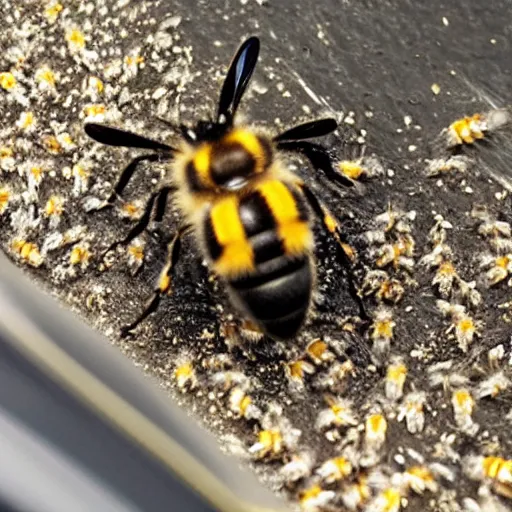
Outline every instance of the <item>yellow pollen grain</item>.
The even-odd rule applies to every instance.
[[[126,56],[125,59],[125,63],[130,66],[134,64],[138,65],[144,62],[144,57],[139,55],[138,55],[134,57],[130,56]]]
[[[458,139],[458,143],[464,142],[468,144],[472,144],[476,139],[482,139],[484,136],[483,132],[476,125],[481,122],[481,117],[479,114],[475,114],[470,117],[465,117],[461,119],[457,120],[450,125],[450,130],[454,133],[456,138]]]
[[[310,344],[309,344],[307,348],[307,352],[313,357],[317,359],[320,359],[325,352],[327,351],[328,347],[327,343],[319,339],[314,341]]]
[[[23,129],[27,129],[28,128],[34,124],[34,117],[33,113],[29,111],[30,112],[24,112],[20,117],[20,122],[19,126]]]
[[[374,337],[390,339],[393,335],[393,330],[394,322],[387,320],[383,321],[379,321],[375,323],[374,330]]]
[[[500,268],[507,269],[510,263],[510,258],[507,256],[502,256],[495,259],[495,265]]]
[[[42,178],[43,174],[43,170],[42,168],[38,166],[35,166],[30,169],[30,173],[31,173],[35,181],[40,181]]]
[[[19,238],[12,240],[11,246],[12,250],[19,253],[21,252],[21,250],[26,243],[23,239],[17,239]]]
[[[74,144],[72,139],[71,138],[69,134],[63,134],[61,139],[64,144],[68,145],[72,145]]]
[[[429,469],[427,467],[423,466],[413,466],[407,470],[407,473],[412,476],[416,477],[426,482],[430,482],[434,481],[434,479],[433,475]]]
[[[268,448],[276,449],[282,441],[282,437],[280,431],[273,429],[271,430],[263,430],[259,432],[258,439],[259,443]]]
[[[95,89],[98,93],[102,93],[104,89],[104,85],[102,81],[97,77],[91,76],[89,79],[89,86]]]
[[[399,510],[401,505],[401,496],[398,490],[390,488],[382,491],[382,495],[386,503],[385,507],[381,509],[384,512],[393,512]]]
[[[409,411],[413,411],[417,413],[422,413],[423,411],[423,404],[419,402],[412,401],[407,403],[407,408]]]
[[[508,460],[502,459],[500,468],[496,476],[497,480],[501,482],[510,486],[512,483],[512,460]],[[508,497],[511,497],[509,492]]]
[[[322,491],[322,489],[319,485],[315,485],[301,492],[300,499],[301,502],[306,502],[319,496]]]
[[[11,196],[10,192],[7,188],[3,187],[0,187],[0,214],[4,212],[6,209],[10,200]]]
[[[291,377],[298,380],[302,380],[304,377],[303,361],[299,360],[300,361],[296,361],[289,363],[288,364],[288,370]]]
[[[38,83],[45,82],[52,87],[55,87],[56,83],[55,75],[52,70],[46,67],[38,70],[35,77]]]
[[[15,87],[17,82],[15,77],[14,76],[11,72],[3,72],[1,73],[0,74],[0,87],[1,87],[5,90],[9,90]]]
[[[90,254],[88,250],[82,247],[78,246],[77,246],[72,249],[72,250],[70,254],[70,260],[71,265],[75,265],[87,262],[90,258]]]
[[[11,148],[5,147],[0,147],[0,158],[9,158],[13,156],[13,151]]]
[[[339,472],[342,477],[346,477],[347,476],[352,472],[352,465],[346,458],[342,457],[336,457],[338,458],[333,459],[333,461]]]
[[[26,241],[22,239],[16,239],[12,241],[11,246],[12,250],[19,254],[22,259],[26,261],[30,264],[34,266],[39,266],[42,262],[42,258],[39,252],[39,250],[36,244]]]
[[[46,204],[45,208],[45,212],[47,216],[58,216],[62,215],[63,211],[63,203],[61,198],[57,196],[53,195],[49,199]]]
[[[128,249],[129,254],[136,260],[138,261],[142,261],[144,256],[144,251],[141,245],[130,245]]]
[[[441,89],[441,87],[436,83],[434,83],[431,85],[431,89],[434,95],[438,95],[440,93]]]
[[[366,426],[367,430],[373,433],[382,433],[384,434],[387,430],[387,422],[385,418],[382,414],[373,414],[367,418],[366,422]]]
[[[63,7],[60,3],[56,2],[47,7],[45,11],[45,16],[51,21],[55,21],[57,18],[59,14],[63,9]]]
[[[405,249],[404,248],[402,244],[401,244],[398,243],[393,245],[393,250],[395,263],[399,258],[402,254],[403,254]]]
[[[187,363],[180,365],[175,371],[175,377],[179,380],[181,380],[185,378],[190,378],[193,374],[194,372],[193,367],[191,363],[187,362]]]
[[[333,414],[337,417],[343,414],[345,410],[345,408],[337,404],[332,404],[330,407]]]
[[[84,48],[85,46],[85,37],[83,33],[78,29],[73,29],[67,33],[66,38],[68,42],[74,45],[79,48]]]
[[[131,203],[127,203],[122,206],[122,208],[123,212],[130,217],[134,217],[138,216],[141,210],[139,206],[135,204]]]
[[[494,479],[497,475],[504,461],[505,460],[499,457],[490,456],[485,458],[482,464],[486,475],[487,476]]]
[[[450,261],[444,261],[439,267],[439,273],[445,275],[454,275],[456,272],[455,268],[452,262]]]
[[[91,105],[84,108],[84,112],[86,116],[96,116],[101,115],[106,113],[106,108],[104,105],[100,104],[94,104],[96,105]]]
[[[387,379],[390,380],[395,381],[404,382],[407,375],[407,368],[402,364],[397,364],[399,365],[394,365],[389,367],[387,373]]]
[[[474,323],[472,319],[468,317],[465,318],[459,321],[457,326],[459,330],[463,333],[466,333],[471,331],[474,330]]]
[[[244,415],[251,404],[252,403],[252,399],[248,396],[246,394],[240,403],[239,408],[242,415]]]
[[[346,160],[342,161],[338,164],[340,170],[342,174],[353,180],[357,180],[362,175],[364,171],[362,167],[359,162]]]
[[[473,409],[474,403],[473,399],[470,393],[466,390],[459,390],[454,393],[454,400],[458,408],[463,409],[466,414],[471,414]]]
[[[357,488],[363,500],[367,500],[370,496],[370,488],[368,484],[368,480],[367,476],[363,474],[359,479],[357,486]]]
[[[22,257],[22,258],[27,259],[32,251],[35,249],[35,245],[31,243],[25,243],[22,247],[20,253]]]
[[[495,398],[505,389],[499,384],[495,384],[492,389],[491,395],[494,399]]]
[[[53,153],[57,153],[61,151],[62,147],[61,145],[55,136],[49,136],[44,139],[44,141],[45,145],[49,151]]]
[[[79,164],[75,164],[73,168],[73,175],[76,176],[80,177],[82,179],[86,179],[90,176],[90,171],[81,165]]]

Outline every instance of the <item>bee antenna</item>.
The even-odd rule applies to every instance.
[[[217,118],[217,123],[222,124],[231,125],[239,103],[246,89],[257,63],[260,46],[259,39],[253,36],[249,38],[241,45],[231,63],[222,88],[219,100]]]

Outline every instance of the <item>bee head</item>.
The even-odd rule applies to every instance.
[[[194,131],[196,136],[193,143],[195,147],[194,155],[188,167],[189,182],[195,190],[208,189],[227,190],[231,191],[243,188],[253,177],[266,171],[272,162],[272,148],[269,140],[245,128],[227,128],[214,123],[209,124],[205,122]],[[202,139],[199,135],[207,135]]]
[[[272,155],[271,146],[267,140],[246,129],[238,128],[230,131],[218,141],[212,144],[211,151],[210,169],[212,181],[220,188],[230,190],[236,190],[241,188],[256,175],[264,172],[270,166]]]

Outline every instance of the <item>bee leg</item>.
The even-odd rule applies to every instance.
[[[121,173],[109,197],[95,209],[98,211],[111,207],[117,198],[121,197],[124,190],[128,184],[139,164],[144,161],[153,162],[166,158],[158,154],[146,154],[135,158],[129,163]]]
[[[294,152],[302,155],[309,160],[313,167],[322,171],[328,179],[343,186],[351,187],[355,185],[353,182],[342,174],[333,169],[331,157],[326,149],[320,145],[307,141],[292,141],[290,142],[281,142],[277,144],[278,149],[285,151]]]
[[[160,192],[157,198],[156,203],[155,215],[154,218],[155,222],[161,222],[165,213],[167,204],[168,197],[171,192],[175,190],[175,188],[171,186],[167,186],[160,188]]]
[[[151,219],[151,215],[156,201],[156,209],[155,220],[159,222],[162,220],[167,202],[167,198],[169,194],[174,188],[170,186],[165,186],[152,194],[147,202],[142,216],[139,221],[135,224],[124,238],[111,244],[103,254],[103,257],[109,252],[120,245],[126,245],[142,233],[147,227]]]
[[[156,311],[159,305],[162,295],[169,293],[171,286],[173,269],[179,257],[181,246],[181,239],[184,234],[190,230],[191,226],[187,225],[180,228],[172,238],[168,245],[166,261],[162,269],[156,286],[152,294],[147,301],[142,313],[130,324],[121,328],[121,337],[125,337],[152,313]]]
[[[349,287],[350,294],[358,306],[360,318],[365,321],[370,319],[365,309],[361,296],[357,290],[352,272],[353,254],[353,250],[345,241],[339,225],[335,218],[329,211],[320,201],[313,192],[310,187],[303,183],[298,183],[314,213],[320,218],[325,228],[328,232],[335,240],[339,249],[340,260],[346,271]]]

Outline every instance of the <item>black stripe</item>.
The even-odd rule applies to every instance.
[[[252,247],[256,264],[262,263],[285,254],[285,250],[282,242],[276,230],[267,230],[256,235],[250,238],[249,242]]]
[[[255,271],[247,275],[241,276],[229,281],[230,285],[239,290],[247,289],[257,287],[293,272],[300,268],[307,263],[307,258],[298,258],[292,259],[288,257],[281,256],[256,266]]]
[[[219,259],[223,251],[223,247],[219,243],[214,230],[211,217],[211,211],[205,219],[204,224],[204,237],[209,255],[212,260],[215,261]]]
[[[269,267],[265,271],[259,270],[259,281],[255,278],[254,274],[246,278],[245,286],[240,286],[240,279],[236,284],[232,281],[233,290],[242,302],[250,315],[262,322],[283,318],[299,310],[305,313],[309,305],[313,281],[312,271],[308,260],[304,258],[299,260],[292,260],[288,258],[278,258],[275,268],[271,269],[269,263],[265,264]]]
[[[309,217],[309,213],[306,200],[302,192],[297,187],[287,185],[287,187],[290,191],[293,197],[296,202],[297,209],[299,213],[299,219],[302,221],[308,221]]]
[[[269,207],[263,196],[258,191],[254,191],[241,199],[239,207],[239,211],[240,219],[244,228],[247,238],[251,238],[253,236],[265,231],[274,229],[276,226],[275,220]]]

